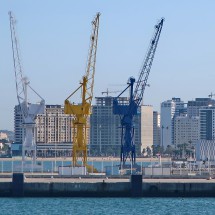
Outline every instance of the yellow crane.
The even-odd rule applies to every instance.
[[[72,123],[73,129],[73,150],[72,152],[73,166],[77,166],[78,158],[81,158],[84,166],[88,165],[87,164],[87,135],[88,121],[88,117],[91,113],[91,104],[93,96],[94,77],[96,60],[97,44],[98,39],[99,21],[100,13],[97,13],[96,16],[92,22],[92,31],[90,39],[91,42],[90,45],[88,56],[87,66],[85,75],[84,75],[79,87],[65,100],[64,107],[64,113],[73,115],[73,125]],[[82,102],[80,104],[70,103],[69,99],[81,89]]]

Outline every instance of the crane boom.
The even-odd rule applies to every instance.
[[[36,156],[36,150],[35,125],[35,121],[37,114],[41,114],[44,113],[45,102],[43,98],[30,86],[30,83],[26,77],[24,77],[23,73],[23,69],[21,63],[20,54],[16,32],[16,21],[14,16],[11,11],[9,12],[10,26],[11,38],[13,58],[13,62],[16,84],[16,91],[17,95],[18,103],[20,107],[22,118],[22,130],[23,128],[22,137],[22,157],[23,161],[25,160],[25,156],[27,155],[32,157],[35,162]],[[41,100],[39,103],[35,104],[30,103],[28,100],[29,100],[28,95],[28,88],[33,91],[33,93],[37,95]]]
[[[137,111],[142,101],[143,96],[149,75],[152,64],[157,46],[160,36],[164,20],[163,17],[155,27],[155,32],[150,42],[149,48],[142,68],[137,81],[135,89],[134,91],[135,80],[132,76],[128,82],[128,86],[114,99],[113,104],[113,113],[122,116],[121,121],[121,164],[124,165],[128,157],[134,165],[136,162],[136,156],[134,138],[134,126],[133,119],[134,115],[137,115]],[[130,93],[128,103],[127,105],[123,105],[119,104],[118,99],[127,89],[130,89]]]
[[[142,100],[149,75],[153,60],[160,36],[163,25],[164,19],[163,17],[157,25],[155,25],[155,31],[150,43],[147,54],[146,55],[139,77],[134,91],[134,99],[136,100],[136,104],[139,106]]]
[[[86,166],[87,162],[87,122],[88,117],[91,113],[91,104],[93,96],[94,78],[96,61],[97,47],[100,13],[97,13],[95,18],[92,22],[92,31],[90,39],[91,42],[90,45],[88,56],[87,66],[85,75],[79,87],[65,100],[64,113],[73,115],[73,150],[72,154],[73,158],[73,166],[77,166],[77,161],[79,157],[81,158],[84,166]],[[82,100],[81,104],[75,104],[70,103],[69,99],[80,89],[82,90]]]
[[[92,22],[92,28],[91,39],[91,43],[89,51],[88,58],[87,67],[85,76],[87,77],[86,90],[86,96],[87,96],[86,100],[90,105],[92,102],[93,95],[94,79],[95,70],[96,60],[97,47],[98,37],[99,23],[99,19],[100,13],[97,13],[95,18]]]
[[[16,21],[11,11],[9,11],[10,26],[11,40],[12,44],[13,62],[14,69],[16,81],[16,89],[18,102],[20,106],[25,97],[25,79],[23,78],[23,74],[20,56],[19,51],[18,42],[16,32],[16,28],[15,30],[16,25]],[[21,108],[22,116],[26,116],[27,111],[23,108]]]

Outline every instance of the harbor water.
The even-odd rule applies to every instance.
[[[61,215],[59,214],[68,215],[73,214],[107,215],[120,214],[124,215],[126,214],[137,215],[141,214],[152,215],[188,215],[192,214],[199,215],[215,215],[215,198],[0,198],[0,202],[1,206],[0,214],[9,215],[14,214],[19,215],[23,214],[28,215],[32,214],[37,215],[37,214],[44,215]]]

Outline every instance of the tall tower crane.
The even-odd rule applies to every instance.
[[[133,119],[134,115],[137,115],[138,109],[142,101],[145,89],[149,75],[153,60],[160,36],[164,20],[163,17],[156,26],[155,24],[155,31],[152,38],[142,67],[137,81],[135,83],[135,78],[131,77],[128,82],[128,86],[114,99],[113,104],[113,113],[121,116],[121,165],[125,165],[126,160],[129,158],[133,165],[136,163],[136,156],[134,138],[134,128]],[[127,105],[119,103],[119,98],[127,89],[131,89],[130,90],[129,100]],[[135,84],[136,83],[136,87]]]
[[[23,70],[20,57],[20,52],[18,44],[18,39],[16,33],[16,21],[14,16],[10,10],[9,14],[10,24],[11,40],[12,44],[13,62],[14,70],[15,74],[16,88],[17,97],[22,117],[22,131],[23,129],[22,136],[22,160],[24,161],[26,156],[28,156],[32,157],[35,162],[36,156],[36,150],[35,129],[35,125],[36,125],[35,121],[37,114],[41,114],[44,113],[45,102],[43,98],[30,86],[30,82],[28,80],[23,74]],[[34,104],[30,103],[29,100],[28,96],[28,92],[29,88],[40,100],[38,103]]]
[[[100,13],[97,13],[95,18],[92,22],[92,31],[90,39],[91,41],[88,56],[88,60],[87,65],[86,72],[79,87],[65,100],[64,113],[73,115],[74,119],[73,120],[73,150],[72,152],[73,166],[77,166],[78,158],[81,158],[84,166],[86,166],[87,162],[87,131],[88,117],[91,113],[91,104],[93,96],[94,79],[96,59],[97,47]],[[82,102],[79,104],[70,103],[69,99],[80,89],[81,89]]]

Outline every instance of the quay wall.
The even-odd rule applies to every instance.
[[[141,183],[136,183],[134,179],[134,181],[123,182],[119,179],[115,182],[105,182],[107,181],[91,183],[93,182],[77,182],[73,183],[69,182],[64,183],[62,182],[23,182],[23,187],[19,185],[14,188],[14,182],[0,182],[0,197],[215,197],[215,182],[210,181],[201,183],[192,181],[188,182],[144,182],[141,177]]]

